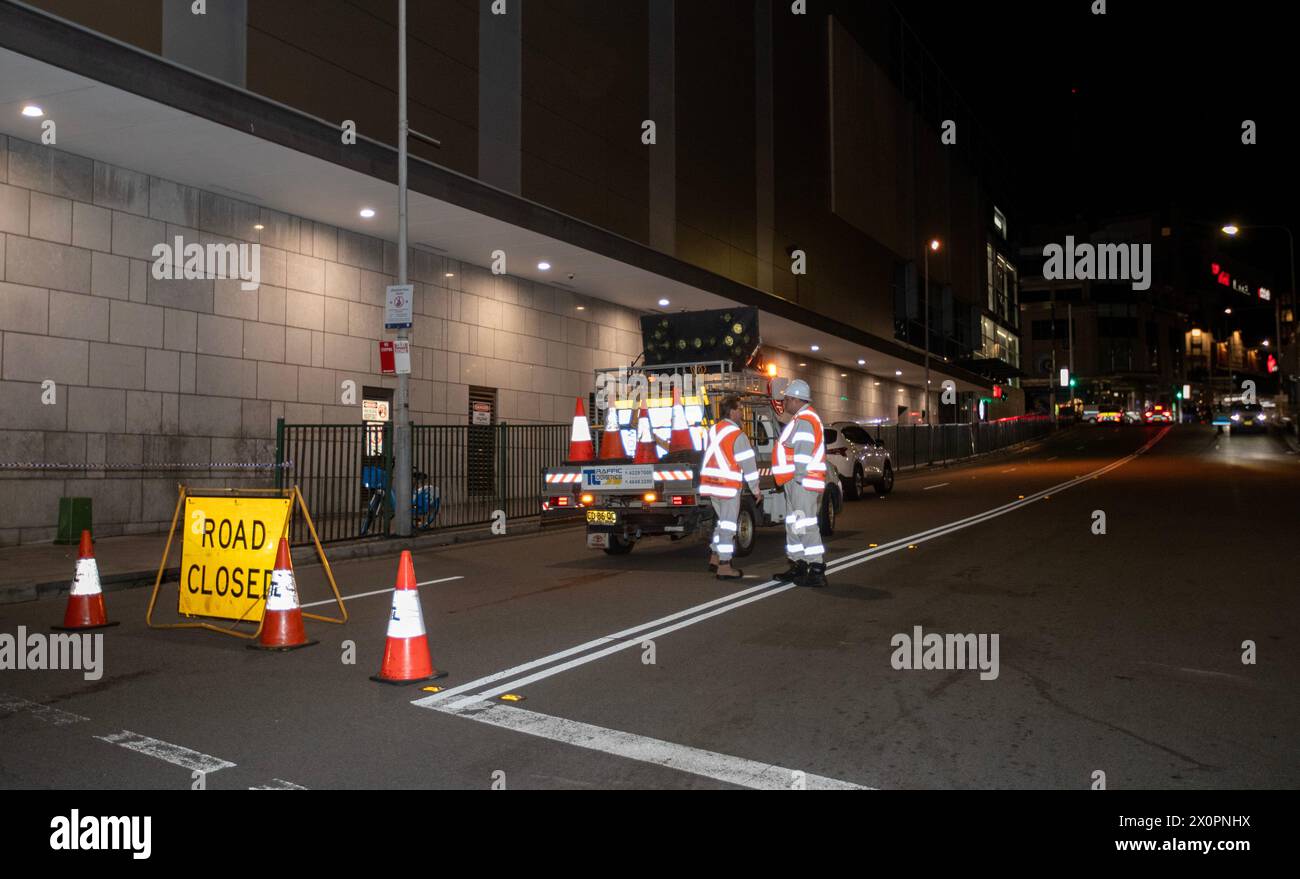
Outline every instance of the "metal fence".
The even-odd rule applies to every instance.
[[[490,522],[497,509],[512,517],[535,515],[542,469],[560,462],[567,452],[570,425],[498,425],[483,426],[453,425],[412,425],[412,453],[413,485],[425,494],[424,503],[436,498],[437,517],[419,515],[417,525],[439,528]],[[298,484],[322,541],[328,542],[391,534],[395,497],[392,491],[392,424],[305,425],[279,423],[277,433],[277,462],[281,464],[279,484]],[[303,522],[295,520],[292,542],[303,543],[309,539]],[[416,497],[418,509],[426,509]]]
[[[930,464],[945,464],[1047,435],[1054,427],[1049,416],[1023,416],[995,422],[970,424],[906,425],[891,425],[874,428],[890,453],[895,469],[903,469]]]

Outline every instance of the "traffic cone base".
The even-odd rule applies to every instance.
[[[279,542],[276,561],[272,574],[271,587],[267,597],[259,640],[246,646],[251,649],[283,652],[313,645],[318,641],[309,641],[306,636],[287,539],[282,537]]]
[[[379,674],[372,676],[371,681],[393,685],[404,685],[435,680],[446,676],[446,673],[433,668],[410,551],[405,549],[400,557],[398,574],[394,590],[384,654]]]
[[[82,530],[78,558],[62,626],[56,625],[50,627],[58,631],[76,631],[106,628],[119,624],[107,620],[106,611],[97,565],[94,555],[92,538],[89,530]]]

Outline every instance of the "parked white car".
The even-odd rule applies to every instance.
[[[870,429],[854,422],[832,422],[825,430],[826,459],[838,473],[846,498],[856,500],[862,497],[868,484],[875,488],[876,494],[885,495],[892,491],[894,483],[894,470],[890,453],[878,436],[871,433]]]

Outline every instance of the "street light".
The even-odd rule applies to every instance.
[[[925,400],[925,416],[927,425],[931,423],[930,374],[929,298],[928,267],[928,260],[930,252],[937,252],[941,245],[939,239],[932,237],[923,253],[924,315],[923,325],[924,329]]]
[[[1291,287],[1291,297],[1293,320],[1300,323],[1300,301],[1297,297],[1295,273],[1294,237],[1290,227],[1274,224],[1260,224],[1240,225],[1233,223],[1227,223],[1220,228],[1221,233],[1234,238],[1244,229],[1271,230],[1280,230],[1286,232],[1288,240]],[[1275,319],[1275,336],[1279,345],[1278,360],[1280,364],[1284,363],[1280,322],[1280,298],[1274,301]],[[1300,437],[1300,411],[1292,411],[1292,420],[1297,432]],[[1294,353],[1300,338],[1300,331],[1292,341],[1292,353]],[[1297,388],[1297,403],[1300,403],[1300,388]],[[1285,375],[1283,366],[1283,375],[1279,377],[1279,388]],[[1300,365],[1296,369],[1300,373]]]

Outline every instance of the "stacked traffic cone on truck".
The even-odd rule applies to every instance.
[[[51,627],[57,630],[85,630],[114,626],[118,623],[108,621],[90,530],[82,530],[74,578],[66,607],[63,625]]]
[[[593,461],[595,457],[595,451],[582,399],[579,396],[576,400],[575,413],[573,417],[571,436],[567,461],[571,463],[584,463]]]

